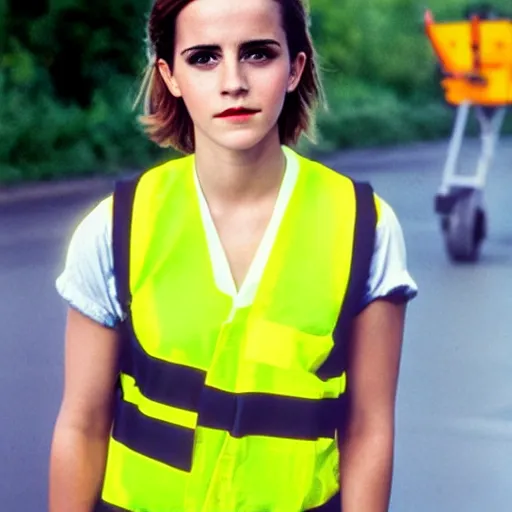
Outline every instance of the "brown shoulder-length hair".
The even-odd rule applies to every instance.
[[[193,0],[155,0],[149,16],[147,39],[149,61],[136,104],[144,97],[144,114],[139,119],[150,139],[162,147],[172,147],[187,154],[195,152],[194,130],[192,121],[182,98],[176,98],[170,93],[157,68],[158,59],[164,59],[171,67],[174,59],[175,33],[176,19],[181,10]],[[274,0],[280,3],[284,30],[287,36],[290,57],[293,61],[301,51],[307,56],[306,65],[300,82],[296,90],[287,94],[282,112],[278,121],[281,144],[295,145],[303,132],[310,140],[315,140],[314,125],[314,109],[325,100],[317,67],[316,54],[309,29],[309,17],[303,0]]]

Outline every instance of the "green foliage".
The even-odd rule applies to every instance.
[[[146,139],[137,123],[132,107],[145,57],[144,43],[146,14],[150,6],[151,0],[48,0],[48,8],[44,13],[25,8],[29,4],[0,0],[0,150],[0,183],[24,180],[51,179],[61,176],[75,176],[150,165],[169,155]],[[329,102],[329,111],[319,113],[319,145],[315,147],[303,141],[302,147],[309,151],[388,144],[431,139],[449,134],[453,120],[453,111],[445,106],[436,74],[434,56],[424,33],[423,21],[424,9],[428,6],[439,20],[460,19],[471,1],[465,0],[377,0],[311,0],[312,32],[318,51]],[[503,12],[511,11],[510,0],[494,0],[493,5]]]
[[[430,51],[422,32],[422,12],[409,0],[379,0],[379,2],[362,2],[358,0],[344,0],[339,7],[333,8],[331,0],[317,0],[314,5],[312,16],[313,24],[313,35],[317,43],[326,75],[345,76],[391,88],[402,94],[410,95],[419,89],[423,91],[430,82],[429,66],[418,67],[417,62],[429,62]]]
[[[426,103],[410,100],[405,102],[394,90],[348,79],[339,81],[337,86],[329,85],[331,106],[328,112],[320,116],[319,123],[324,149],[365,147],[389,144],[411,142],[417,140],[427,140],[447,135],[451,127],[452,112],[442,104],[432,101]]]

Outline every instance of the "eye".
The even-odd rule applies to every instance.
[[[275,52],[267,48],[256,48],[246,52],[243,58],[250,61],[257,62],[263,62],[274,59],[276,56]]]
[[[201,51],[193,54],[186,60],[190,65],[201,66],[201,67],[208,66],[215,63],[217,59],[216,55],[211,52]]]

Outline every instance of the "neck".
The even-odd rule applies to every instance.
[[[236,152],[222,149],[206,144],[200,144],[195,153],[197,175],[206,198],[210,200],[234,203],[258,200],[277,193],[281,184],[285,168],[285,156],[282,151],[278,135],[266,139],[255,147],[248,150]]]

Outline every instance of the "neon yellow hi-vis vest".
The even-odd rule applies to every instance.
[[[357,183],[299,155],[299,175],[252,305],[232,312],[233,299],[216,288],[194,180],[194,156],[174,160],[143,174],[140,179],[119,183],[114,194],[114,264],[119,298],[129,314],[122,327],[124,333],[118,392],[102,495],[97,511],[124,510],[135,512],[288,512],[341,510],[336,432],[343,424],[346,392],[345,353],[351,322],[361,303],[373,251],[376,220],[375,197],[369,185]]]

